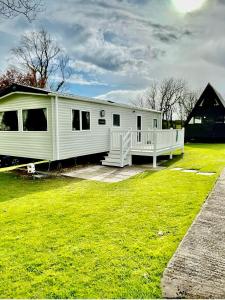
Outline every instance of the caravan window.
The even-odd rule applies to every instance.
[[[90,130],[90,112],[88,111],[72,110],[72,130],[75,131],[86,130]]]
[[[120,115],[118,114],[113,114],[113,126],[119,127],[120,125]]]
[[[157,119],[153,119],[153,128],[158,128],[158,120]]]
[[[90,112],[86,111],[82,111],[82,130],[90,130]]]
[[[0,112],[0,131],[18,131],[18,112],[16,111],[8,111],[4,112]]]
[[[79,130],[80,130],[80,111],[78,110],[73,110],[72,113],[72,130],[76,131]]]
[[[23,121],[23,131],[47,131],[47,109],[45,108],[41,109],[32,109],[24,110],[22,111]]]

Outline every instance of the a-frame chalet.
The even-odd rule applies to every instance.
[[[189,115],[186,122],[185,127],[185,135],[186,141],[203,142],[221,142],[225,141],[225,102],[222,96],[213,88],[211,84],[208,84],[204,91],[197,102],[195,106]]]

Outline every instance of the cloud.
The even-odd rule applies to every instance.
[[[85,85],[89,85],[94,86],[98,85],[102,86],[106,86],[109,84],[101,82],[100,82],[96,80],[93,80],[85,78],[83,75],[75,74],[71,76],[67,81],[68,84],[72,84]]]
[[[118,97],[125,101],[140,91],[146,89],[152,80],[159,80],[170,76],[188,79],[191,86],[198,87],[210,80],[223,87],[222,83],[225,76],[225,61],[223,57],[225,46],[223,29],[225,25],[224,15],[225,11],[224,1],[220,0],[207,1],[207,5],[196,13],[183,16],[177,14],[173,8],[170,1],[160,0],[55,0],[54,3],[46,0],[46,11],[40,15],[38,20],[30,24],[23,18],[18,18],[13,20],[1,22],[1,28],[0,35],[1,39],[0,52],[1,61],[0,70],[8,64],[9,50],[18,43],[19,36],[28,30],[35,30],[41,27],[46,28],[68,53],[72,60],[73,77],[70,82],[71,86],[79,85],[79,90],[83,86],[84,94],[90,87],[109,97]]]
[[[138,96],[141,95],[145,92],[146,92],[146,89],[142,89],[144,90],[114,90],[110,91],[105,94],[100,95],[94,98],[109,100],[121,103],[131,103],[135,102],[136,99],[137,101]]]

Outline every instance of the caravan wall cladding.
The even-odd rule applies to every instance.
[[[110,128],[113,130],[128,130],[130,129],[137,130],[137,124],[138,116],[142,116],[142,130],[153,129],[154,119],[157,119],[158,127],[161,130],[161,113],[141,110],[132,108],[128,108],[110,105],[99,104],[94,102],[93,103],[60,98],[58,100],[59,142],[59,149],[60,159],[64,159],[84,155],[105,152],[109,151],[110,143]],[[72,126],[74,114],[74,110],[79,110],[80,120],[80,130],[73,130]],[[82,129],[82,124],[87,112],[90,117],[90,129]]]
[[[16,112],[18,120],[18,130],[10,130],[10,131],[1,124],[0,130],[0,155],[5,155],[19,157],[52,160],[53,156],[52,120],[52,107],[50,97],[32,95],[14,94],[0,100],[0,119],[3,118],[2,112]],[[41,126],[40,132],[36,126],[35,120],[32,116],[36,110],[40,113],[40,109],[46,109],[43,111],[46,115],[47,121],[47,128]],[[5,120],[0,120],[1,123]],[[22,122],[27,120],[29,122]],[[28,110],[30,116],[28,116]],[[32,124],[32,119],[33,121],[33,127]]]
[[[94,102],[79,100],[68,98],[45,95],[12,94],[0,100],[0,120],[2,123],[3,112],[13,112],[7,114],[15,117],[15,110],[18,120],[18,131],[14,125],[11,131],[6,131],[3,125],[0,128],[0,155],[5,155],[38,159],[55,160],[61,160],[80,156],[105,152],[109,151],[110,143],[110,128],[113,130],[126,130],[131,129],[135,130],[139,129],[144,130],[152,129],[153,125],[157,123],[157,128],[161,130],[161,113],[142,110],[98,103]],[[30,110],[36,110],[38,120],[42,119],[40,130],[37,124],[32,124],[32,119],[35,123],[35,114]],[[30,120],[28,123],[28,111],[29,110]],[[140,118],[141,120],[141,129],[140,126]],[[45,117],[47,122],[45,123]]]

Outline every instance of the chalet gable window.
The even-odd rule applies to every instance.
[[[225,116],[221,115],[222,116],[217,116],[215,120],[216,123],[219,124],[224,124],[225,122]]]
[[[215,99],[214,106],[219,106],[219,101],[218,103],[217,99]]]
[[[30,109],[24,110],[22,111],[23,123],[23,131],[47,131],[47,110],[46,108],[42,108],[40,109]]]
[[[193,116],[189,122],[189,124],[194,124],[194,119]]]
[[[202,124],[202,117],[196,116],[194,118],[194,124]]]
[[[205,99],[204,99],[200,102],[199,106],[201,106],[202,107],[204,103]]]
[[[90,112],[88,111],[72,110],[72,130],[75,131],[86,130],[90,130]]]
[[[18,112],[16,111],[8,111],[4,112],[0,112],[0,131],[18,131]]]
[[[118,127],[120,127],[120,115],[118,114],[113,114],[113,126]]]

